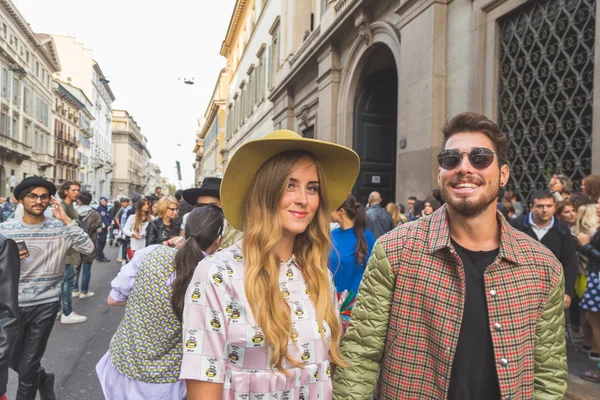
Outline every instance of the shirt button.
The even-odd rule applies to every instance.
[[[490,290],[490,292],[489,292],[492,297],[496,297],[497,295],[497,294],[496,290],[492,290],[494,289]]]
[[[493,327],[495,331],[501,331],[502,327],[499,323],[494,323]]]
[[[506,367],[508,364],[508,360],[504,358],[500,359],[500,364],[501,366]]]
[[[514,398],[510,395],[506,395],[508,396],[505,396],[505,400],[511,400]]]

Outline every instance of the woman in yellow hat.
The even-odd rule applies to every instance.
[[[342,204],[354,185],[359,169],[359,157],[350,149],[331,143],[303,138],[291,131],[277,131],[264,138],[247,143],[238,150],[229,162],[221,187],[221,199],[225,217],[234,228],[244,232],[244,240],[200,262],[189,285],[185,299],[183,341],[184,351],[180,379],[186,379],[188,400],[249,398],[250,394],[263,394],[268,398],[331,398],[331,364],[344,364],[339,352],[340,326],[334,288],[327,264],[330,248],[329,215]]]

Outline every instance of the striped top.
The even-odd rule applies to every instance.
[[[16,241],[24,241],[30,255],[21,261],[21,269],[19,283],[19,306],[24,307],[58,301],[60,294],[60,285],[62,281],[65,267],[65,260],[67,251],[72,248],[81,253],[88,254],[94,251],[94,244],[87,235],[75,222],[66,226],[60,221],[53,218],[46,218],[43,223],[32,225],[26,224],[21,219],[8,221],[0,224],[0,233]]]

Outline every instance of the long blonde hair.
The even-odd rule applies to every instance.
[[[394,223],[394,227],[397,227],[399,223],[401,220],[400,210],[397,204],[391,202],[387,204],[386,209],[392,216],[392,218]]]
[[[290,176],[298,162],[308,159],[315,164],[320,182],[319,197],[319,206],[315,216],[305,231],[296,236],[293,251],[307,285],[311,300],[315,308],[319,330],[323,327],[323,321],[327,322],[331,329],[330,356],[334,363],[345,366],[339,350],[340,332],[340,323],[332,298],[332,288],[327,265],[331,245],[329,227],[330,213],[327,202],[327,185],[321,166],[318,161],[312,154],[301,151],[287,151],[272,157],[259,169],[246,195],[245,208],[242,219],[244,238],[242,248],[246,266],[245,292],[253,314],[264,335],[267,345],[272,347],[270,366],[288,374],[283,365],[284,359],[297,368],[303,364],[292,358],[288,352],[288,346],[292,331],[290,308],[279,289],[280,261],[273,250],[282,237],[282,227],[278,217],[281,198],[286,190]]]
[[[600,222],[596,213],[596,205],[592,204],[586,204],[588,205],[583,205],[578,208],[577,213],[575,225],[573,226],[573,230],[576,235],[581,232],[591,236],[593,235],[598,228]]]

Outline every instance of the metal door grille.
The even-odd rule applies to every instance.
[[[517,191],[523,199],[527,199],[533,190],[546,188],[552,173],[563,173],[570,177],[577,187],[583,177],[591,172],[594,51],[596,0],[532,0],[500,19],[499,112],[500,127],[509,134],[511,141],[508,155],[512,178],[507,189]]]

